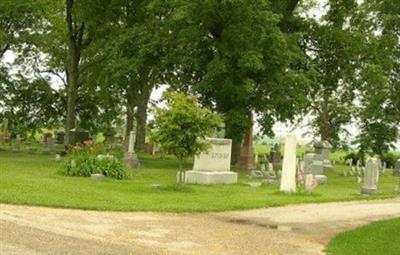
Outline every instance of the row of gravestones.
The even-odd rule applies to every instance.
[[[185,173],[185,181],[189,183],[206,184],[217,184],[221,183],[228,184],[237,182],[237,173],[230,171],[231,149],[231,139],[207,138],[211,145],[208,152],[202,153],[195,157],[193,169]],[[280,176],[280,191],[289,193],[296,192],[297,184],[299,180],[303,182],[306,190],[310,191],[319,184],[326,182],[326,176],[312,173],[313,168],[306,165],[308,163],[297,160],[296,155],[296,139],[294,135],[288,135],[286,138],[282,172],[274,173],[272,164],[268,164],[268,169],[263,173],[264,177],[274,178],[278,179]],[[366,163],[364,178],[364,183],[361,189],[361,193],[368,194],[377,192],[377,187],[379,178],[380,160],[373,158],[369,158]],[[329,159],[329,151],[323,151],[331,148],[327,143],[317,143],[314,159],[310,164],[312,166],[314,161],[322,161],[327,170],[332,168]],[[400,160],[396,168],[400,173]],[[299,174],[304,176],[299,179]]]
[[[350,159],[345,162],[346,164],[349,168],[348,171],[346,168],[343,172],[343,176],[356,176],[360,177],[365,175],[365,166],[364,168],[359,160],[358,160],[355,165],[353,165],[353,161]],[[395,166],[391,169],[394,176],[400,176],[400,159],[398,159],[395,164]],[[384,162],[379,161],[381,162],[379,169],[380,174],[385,174],[387,169],[387,163],[383,161]]]
[[[56,145],[63,145],[64,143],[65,132],[57,132],[55,135],[55,141],[52,133],[44,133],[43,138],[44,149],[43,150],[44,153],[48,153],[54,151]],[[74,143],[81,143],[90,139],[89,134],[87,131],[78,129],[74,129],[70,131]],[[20,135],[16,135],[11,141],[11,149],[13,152],[17,152],[21,151],[21,147],[23,140]],[[32,153],[34,152],[34,148],[29,144],[31,143],[27,143],[27,149],[28,153]],[[8,142],[8,136],[7,138],[3,137],[3,142]]]

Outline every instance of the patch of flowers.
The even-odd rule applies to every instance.
[[[92,174],[102,174],[105,176],[117,179],[126,179],[127,175],[125,167],[121,160],[114,156],[109,154],[98,154],[105,150],[101,146],[96,144],[91,141],[87,141],[82,144],[78,144],[72,147],[65,166],[65,171],[67,175],[73,176],[77,176],[88,177]]]

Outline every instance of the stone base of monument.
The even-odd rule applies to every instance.
[[[363,194],[374,194],[378,193],[378,190],[377,189],[361,188],[360,193]]]
[[[192,171],[187,171],[185,176],[185,180],[187,183],[202,184],[208,184],[206,185],[215,184],[232,184],[237,183],[237,173],[229,171],[202,171],[190,170]]]
[[[324,171],[328,171],[333,169],[333,165],[331,164],[330,160],[324,160],[323,163],[323,169]]]
[[[127,153],[125,156],[125,161],[129,166],[134,168],[139,166],[140,164],[139,160],[138,159],[136,154],[132,153]]]

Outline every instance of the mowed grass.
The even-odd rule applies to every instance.
[[[292,195],[279,193],[279,186],[265,184],[259,188],[252,188],[246,183],[255,181],[248,178],[248,172],[233,168],[239,172],[239,183],[232,185],[216,185],[212,186],[196,185],[186,185],[183,190],[176,190],[175,184],[178,165],[176,160],[172,158],[161,159],[157,156],[140,155],[142,167],[129,170],[129,179],[120,181],[107,178],[102,181],[95,182],[89,178],[65,176],[62,172],[62,162],[55,161],[54,156],[38,154],[33,155],[0,151],[0,202],[5,203],[88,209],[99,210],[140,211],[200,212],[213,211],[234,210],[278,206],[297,203],[302,203],[387,198],[396,196],[395,189],[398,179],[390,175],[380,177],[380,194],[368,196],[358,194],[361,184],[356,183],[356,177],[344,177],[339,175],[344,166],[336,166],[336,170],[328,174],[328,183],[317,188],[313,195],[301,193]],[[161,184],[161,188],[153,188],[151,184]],[[187,164],[185,169],[191,169],[192,164]]]
[[[332,255],[361,255],[359,254],[368,255],[396,255],[400,254],[400,218],[376,222],[370,224],[338,235],[331,240],[327,248],[327,254]]]

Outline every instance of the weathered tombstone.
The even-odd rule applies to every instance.
[[[318,183],[314,176],[315,175],[310,174],[306,174],[305,179],[305,191],[311,193],[318,185]]]
[[[323,161],[323,169],[324,171],[329,170],[331,170],[333,167],[330,160],[330,150],[332,147],[330,143],[326,141],[321,141],[314,144],[315,152],[317,155],[315,159],[317,159],[321,161]]]
[[[128,151],[125,157],[125,161],[132,167],[138,167],[139,165],[139,161],[136,154],[134,150],[135,141],[135,137],[136,137],[134,130],[130,132],[129,140]]]
[[[186,182],[190,183],[205,184],[231,184],[237,182],[237,173],[230,171],[232,139],[207,138],[207,140],[210,144],[209,152],[201,153],[195,157],[193,169],[186,172]]]
[[[8,126],[8,119],[4,119],[3,124],[3,138],[2,136],[3,143],[7,143],[9,141]]]
[[[247,131],[245,135],[243,144],[241,150],[239,160],[239,165],[244,168],[248,170],[254,170],[256,165],[255,160],[253,142],[253,130],[252,125]]]
[[[46,142],[44,146],[45,146],[43,152],[43,153],[48,154],[50,154],[53,150],[54,152],[54,141],[53,137],[49,136],[51,137],[47,137]]]
[[[43,136],[43,144],[46,144],[48,139],[48,138],[52,137],[52,134],[50,133],[44,133]]]
[[[316,181],[318,184],[318,185],[327,183],[327,176],[325,175],[314,175],[314,177]]]
[[[72,129],[68,132],[70,132],[70,136],[73,142],[73,144],[79,143],[83,143],[86,141],[90,140],[89,133],[87,130],[79,128],[74,128],[76,129]]]
[[[320,158],[316,153],[306,153],[304,156],[304,172],[307,174],[312,174],[316,175],[323,174],[324,169],[323,162]]]
[[[364,183],[361,189],[361,193],[364,194],[372,194],[377,192],[377,182],[378,184],[380,161],[375,158],[371,158],[367,160],[366,165],[365,175],[364,179]]]
[[[275,144],[270,153],[269,158],[269,162],[271,162],[275,164],[280,164],[281,162],[281,157],[282,157],[281,155],[280,148],[279,144]]]
[[[282,174],[280,186],[280,191],[289,193],[296,192],[296,138],[293,134],[289,134],[286,138],[285,143],[285,147],[283,163]]]
[[[16,139],[15,137],[13,144],[12,145],[12,151],[15,152],[20,152],[21,146],[21,139],[20,135],[16,135]]]
[[[59,131],[61,132],[56,132],[56,144],[64,144],[65,132]]]
[[[99,181],[104,179],[105,177],[103,174],[99,173],[93,173],[95,174],[91,174],[91,179],[95,181]]]
[[[395,164],[395,168],[393,170],[393,175],[398,176],[400,176],[400,159],[398,159]]]

